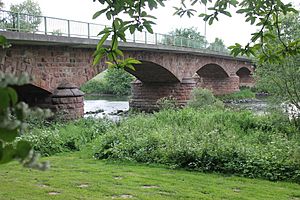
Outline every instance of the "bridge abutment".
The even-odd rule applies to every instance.
[[[159,109],[157,103],[158,100],[165,97],[174,97],[177,101],[179,106],[185,106],[190,97],[191,92],[196,86],[196,81],[192,78],[185,78],[182,82],[178,83],[179,82],[173,83],[144,83],[138,80],[132,82],[132,97],[129,103],[130,107],[132,108],[149,112],[150,111],[154,111]]]

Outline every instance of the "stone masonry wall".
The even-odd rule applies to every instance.
[[[204,77],[198,78],[197,87],[200,87],[208,89],[212,91],[216,95],[220,95],[232,93],[238,91],[239,91],[239,77],[237,76],[229,76],[231,77],[216,78],[208,77]]]
[[[141,81],[136,81],[132,83],[132,97],[129,103],[131,108],[135,108],[140,110],[149,111],[158,110],[157,102],[160,98],[171,96],[177,99],[179,105],[182,106],[186,105],[187,101],[189,100],[192,89],[196,87],[196,82],[192,79],[186,79],[181,83],[150,83],[150,84],[139,82]]]

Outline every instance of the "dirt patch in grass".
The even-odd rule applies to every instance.
[[[90,186],[87,184],[81,184],[76,187],[81,188],[86,188]]]
[[[121,176],[114,176],[113,178],[116,180],[120,180],[124,178]]]
[[[159,188],[159,186],[153,185],[143,185],[142,188],[147,189],[155,188]]]
[[[47,193],[52,196],[53,195],[59,195],[60,193],[61,192],[52,191]]]
[[[128,199],[133,198],[133,195],[127,194],[124,194],[120,195],[116,195],[112,196],[112,199],[120,198],[123,199]]]

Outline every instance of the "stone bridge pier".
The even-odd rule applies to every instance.
[[[182,80],[182,82],[168,83],[159,83],[161,82],[153,83],[144,83],[138,80],[132,82],[132,95],[129,104],[131,108],[135,108],[141,110],[148,111],[158,110],[157,101],[164,97],[172,97],[176,99],[179,106],[183,107],[189,99],[192,90],[196,87],[197,83],[193,78],[187,78]]]

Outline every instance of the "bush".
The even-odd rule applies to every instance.
[[[179,104],[178,106],[178,102],[177,99],[172,96],[167,96],[169,97],[164,97],[158,100],[156,103],[160,111],[161,110],[170,109],[174,109],[178,108]]]
[[[93,94],[108,93],[108,88],[106,83],[102,80],[93,79],[89,81],[82,85],[80,89],[85,93],[88,94]]]
[[[260,177],[272,180],[290,180],[300,182],[299,134],[294,126],[290,124],[287,118],[279,115],[256,116],[251,113],[246,111],[238,113],[227,110],[222,110],[214,108],[204,109],[200,112],[194,109],[188,108],[180,110],[165,110],[149,116],[142,114],[122,122],[119,126],[110,130],[105,134],[99,136],[93,143],[94,152],[96,157],[100,159],[107,158],[127,160],[149,163],[160,163],[169,165],[173,167],[180,167],[203,171],[237,174],[248,177]]]
[[[192,91],[191,97],[187,104],[189,106],[187,107],[198,108],[213,107],[222,108],[224,107],[223,103],[216,98],[210,90],[201,88],[197,88]]]
[[[34,150],[39,151],[42,155],[48,156],[52,155],[56,153],[70,151],[76,151],[80,150],[88,144],[89,142],[107,131],[112,125],[109,121],[101,120],[97,120],[90,118],[86,119],[81,119],[76,121],[65,123],[64,124],[59,122],[47,125],[39,123],[35,123],[38,127],[29,132],[27,132],[22,136],[24,140],[31,142],[34,146]]]
[[[255,98],[255,93],[251,90],[253,89],[247,88],[241,88],[241,90],[237,92],[231,94],[221,95],[217,97],[219,99],[223,101],[233,100],[246,99],[251,99]]]

